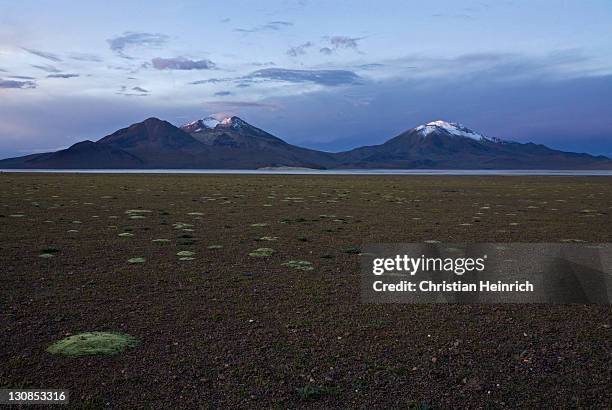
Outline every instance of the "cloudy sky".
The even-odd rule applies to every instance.
[[[0,0],[0,157],[60,149],[85,138],[94,140],[128,125],[154,115],[178,125],[213,114],[238,116],[294,144],[333,151],[382,142],[406,129],[437,119],[459,122],[486,135],[521,141],[533,141],[568,150],[612,155],[612,2],[608,0],[434,0],[430,1],[380,0],[376,2],[351,0],[201,1],[142,1]]]

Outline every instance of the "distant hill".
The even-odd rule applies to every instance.
[[[398,169],[612,169],[612,161],[608,157],[559,151],[533,143],[526,144],[488,137],[459,124],[442,121],[435,121],[411,129],[379,145],[361,147],[341,153],[328,153],[294,146],[234,116],[219,120],[210,117],[178,127],[154,117],[119,130],[95,142],[87,141],[80,142],[64,150],[1,160],[0,168],[33,169],[233,169],[290,168],[333,169],[341,168]]]

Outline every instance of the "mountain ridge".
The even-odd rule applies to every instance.
[[[458,123],[436,120],[410,129],[380,144],[359,147],[338,153],[331,153],[295,146],[233,115],[220,119],[209,117],[193,121],[178,127],[166,121],[152,117],[118,130],[93,142],[86,139],[63,150],[0,160],[0,168],[41,169],[248,169],[278,167],[290,167],[324,169],[378,168],[389,169],[612,169],[612,160],[606,157],[556,150],[540,144],[516,142],[484,135]]]

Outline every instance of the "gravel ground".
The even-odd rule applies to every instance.
[[[153,408],[409,408],[611,408],[611,307],[587,305],[365,305],[359,301],[359,256],[349,251],[369,243],[437,240],[451,242],[612,242],[612,179],[607,177],[493,177],[208,175],[0,174],[0,329],[0,388],[69,388],[72,407]],[[65,358],[45,352],[52,342],[83,331],[117,331],[139,338],[140,345],[116,356]],[[299,270],[283,264],[293,259],[311,262],[312,270]],[[273,248],[271,257],[248,256],[259,248]],[[144,263],[127,263],[131,258],[144,258]]]

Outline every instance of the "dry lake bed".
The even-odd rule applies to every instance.
[[[401,176],[28,174],[0,174],[0,388],[68,388],[73,407],[154,408],[235,407],[450,408],[605,408],[611,404],[610,377],[611,363],[610,306],[587,305],[366,305],[359,298],[359,253],[364,244],[390,242],[612,242],[612,177]],[[52,343],[78,333],[98,331],[128,334],[136,341],[118,354],[74,357],[47,352]]]

